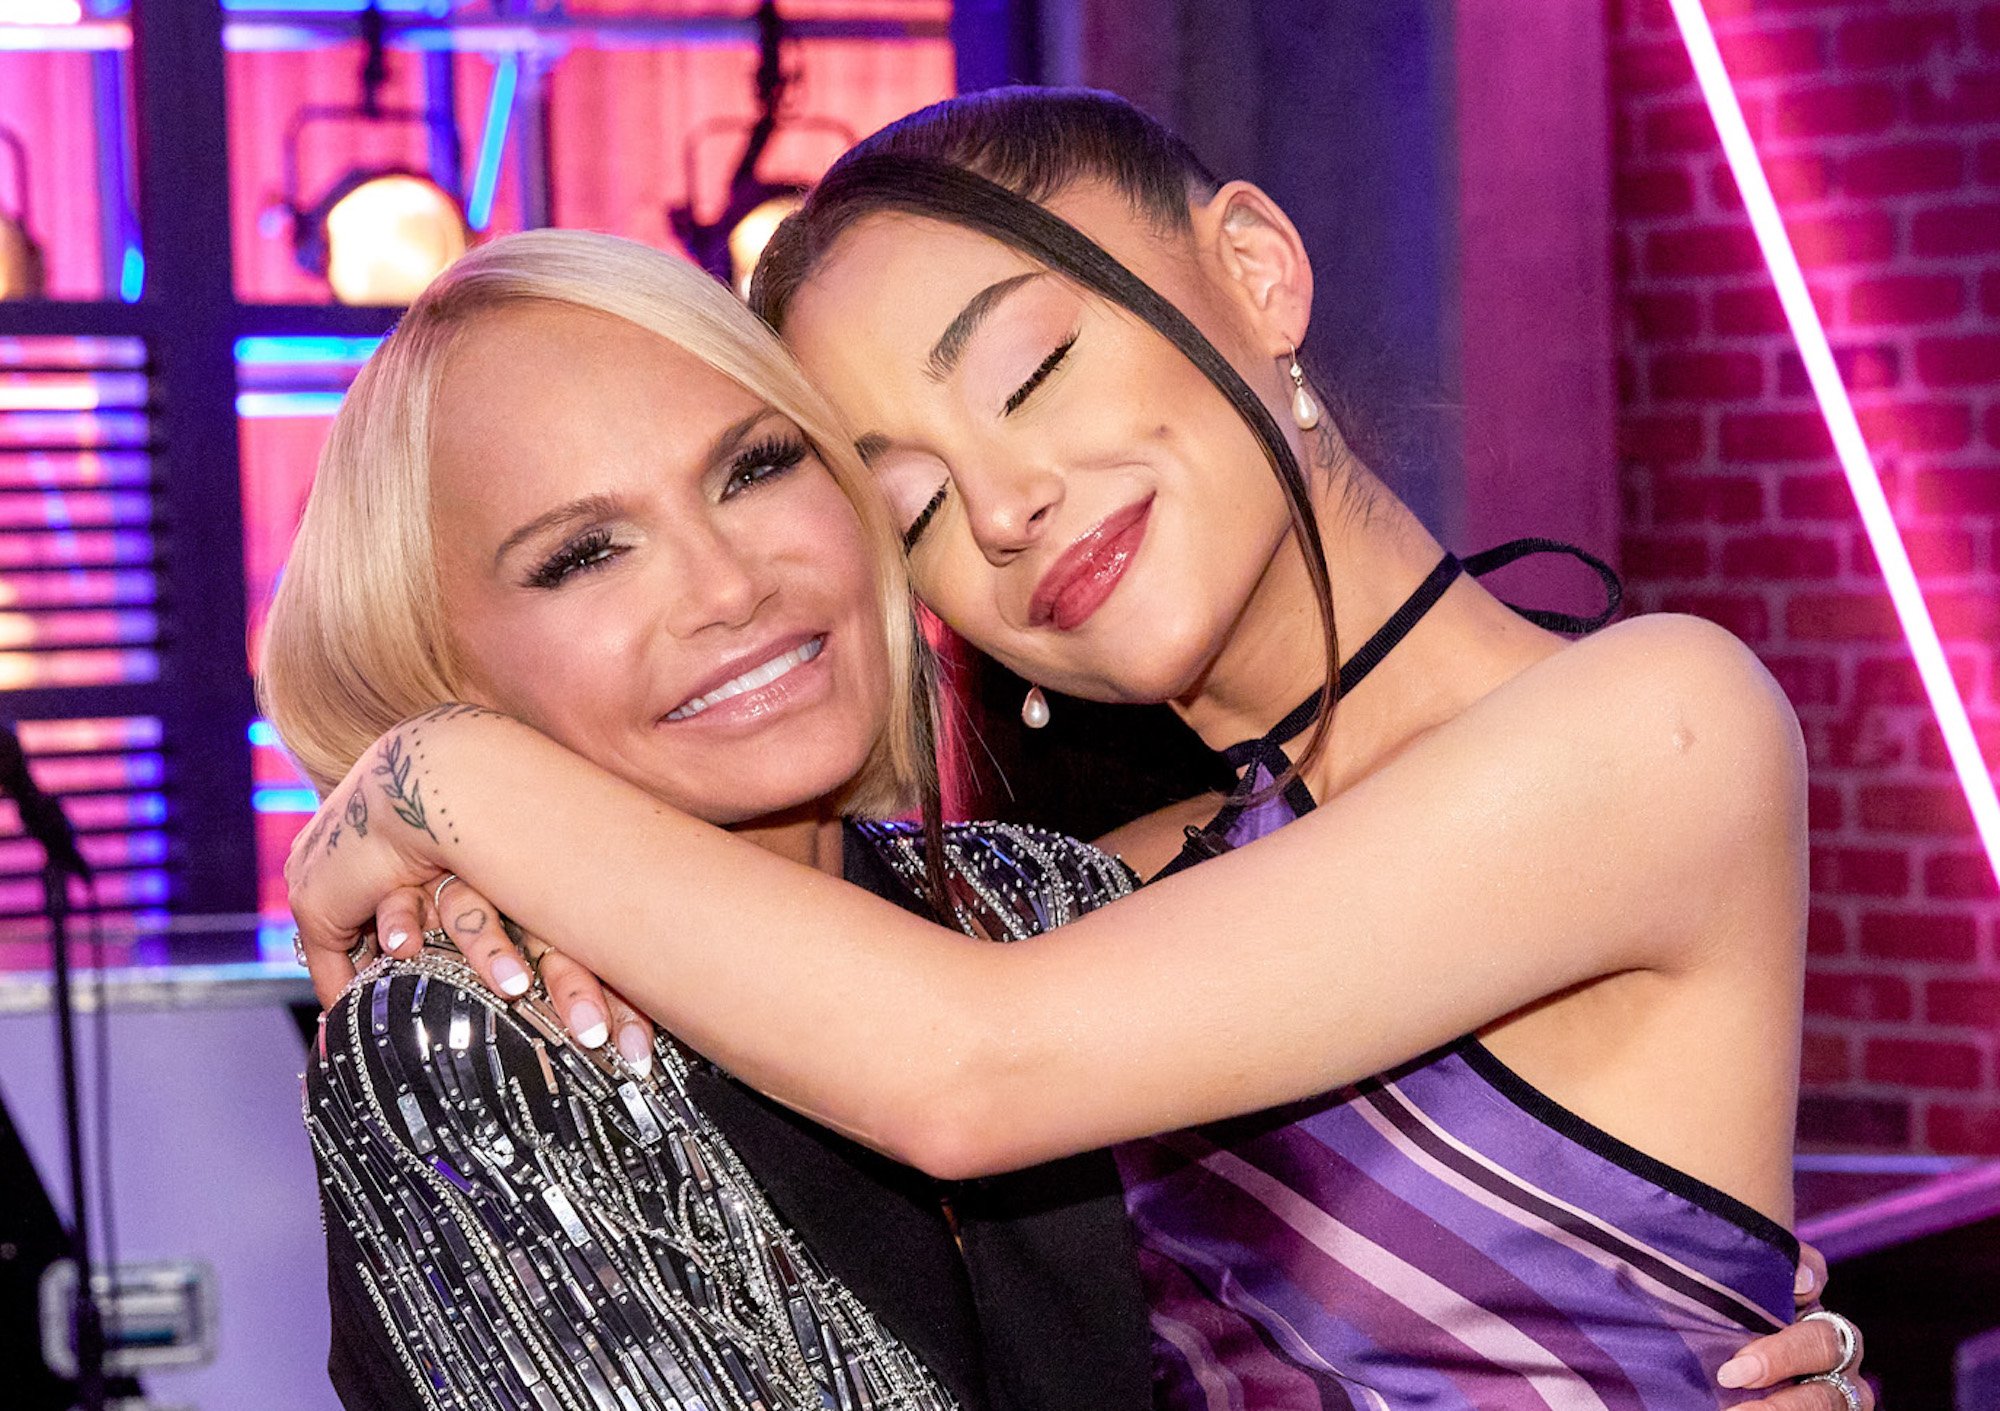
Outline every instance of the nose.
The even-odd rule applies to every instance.
[[[1046,466],[1014,464],[984,458],[953,467],[953,479],[977,545],[992,564],[1001,566],[1038,541],[1064,496],[1064,480],[1059,472]]]
[[[686,639],[711,629],[727,630],[748,625],[777,590],[775,580],[753,544],[742,544],[706,525],[690,525],[671,555],[671,580],[665,587],[668,605],[664,623],[674,637]]]

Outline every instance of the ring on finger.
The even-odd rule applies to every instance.
[[[460,880],[456,873],[447,873],[435,884],[433,892],[433,907],[441,914],[441,898],[443,890],[452,883]]]
[[[423,943],[428,946],[444,948],[451,948],[451,942],[449,936],[444,930],[437,928],[431,928],[423,931],[422,936]]]
[[[1803,1384],[1822,1383],[1832,1386],[1842,1397],[1847,1411],[1863,1411],[1863,1400],[1855,1384],[1842,1372],[1835,1371],[1802,1378]]]
[[[299,966],[303,968],[308,966],[308,960],[301,933],[296,930],[292,933],[291,940],[292,951]]]
[[[1858,1330],[1853,1322],[1844,1316],[1825,1309],[1816,1309],[1803,1315],[1798,1321],[1823,1321],[1832,1325],[1839,1339],[1839,1361],[1824,1375],[1833,1376],[1842,1376],[1852,1368],[1856,1360],[1859,1348]]]

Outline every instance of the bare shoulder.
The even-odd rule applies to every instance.
[[[1131,821],[1096,840],[1097,847],[1120,858],[1142,878],[1151,877],[1178,855],[1184,841],[1186,828],[1205,826],[1223,804],[1223,796],[1216,793],[1206,793],[1169,806]]]

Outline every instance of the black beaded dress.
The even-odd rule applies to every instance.
[[[332,1311],[330,1375],[347,1411],[793,1411],[942,1411],[946,1407],[1141,1410],[1150,1404],[1146,1312],[1114,1167],[1102,1152],[991,1180],[944,1184],[859,1147],[754,1093],[664,1036],[643,1080],[615,1057],[570,1046],[545,998],[500,1002],[447,951],[370,967],[327,1014],[306,1077],[306,1119],[321,1177]],[[1018,826],[964,825],[948,830],[948,872],[959,926],[1000,941],[1036,934],[1131,890],[1121,865],[1074,840]],[[907,825],[850,825],[844,867],[848,879],[920,913],[921,846]]]

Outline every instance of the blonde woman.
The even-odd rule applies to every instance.
[[[429,735],[491,707],[522,719],[648,797],[731,829],[763,849],[931,916],[936,888],[1011,889],[1058,922],[1129,888],[1122,870],[1082,845],[1019,830],[953,829],[928,851],[915,829],[853,821],[909,808],[931,790],[923,659],[884,511],[826,412],[774,340],[726,291],[683,262],[607,237],[541,232],[496,242],[465,258],[426,292],[361,374],[336,421],[270,622],[261,685],[281,738],[324,792],[355,766],[373,783],[312,826],[305,851],[338,860],[400,825],[451,838],[465,821],[422,782]],[[501,975],[513,1006],[480,987],[437,931],[415,960],[377,964],[327,1012],[307,1079],[307,1120],[322,1179],[333,1309],[332,1379],[348,1408],[1126,1407],[1147,1405],[1143,1316],[1113,1175],[1101,1159],[951,1190],[881,1158],[755,1095],[675,1044],[608,1046],[606,1010],[557,1012],[523,967]],[[490,917],[442,894],[448,933],[477,935]],[[377,735],[412,716],[403,746],[375,749]],[[990,934],[1021,934],[1018,917],[986,916]],[[532,829],[537,803],[523,795],[512,815]]]

